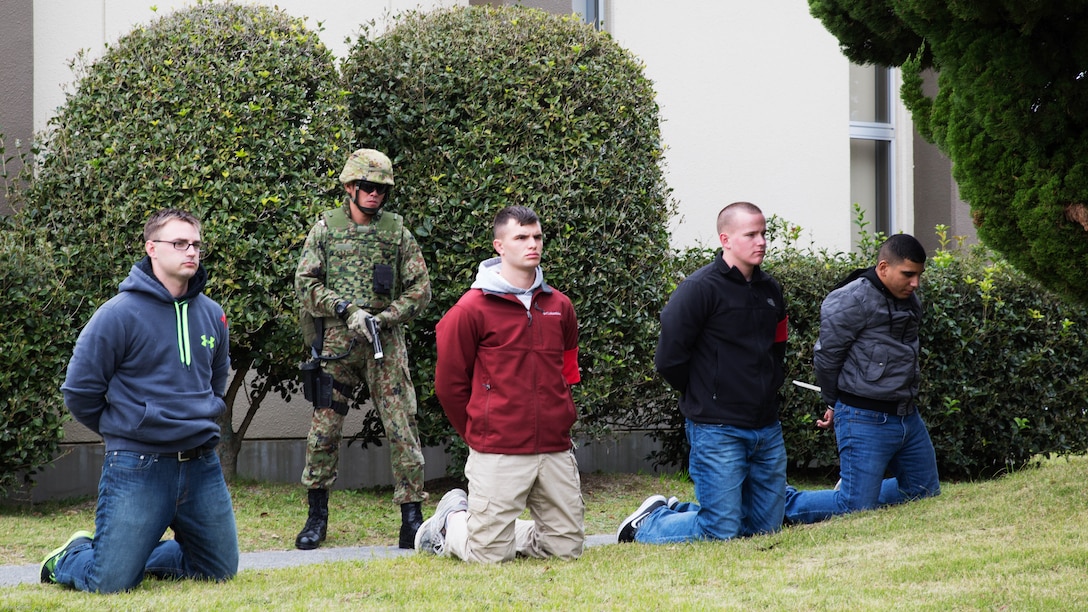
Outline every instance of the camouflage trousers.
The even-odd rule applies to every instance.
[[[346,358],[322,363],[325,370],[336,381],[354,389],[363,382],[367,384],[373,404],[379,413],[390,448],[392,470],[395,486],[393,501],[397,504],[422,501],[427,497],[424,491],[424,462],[416,422],[417,402],[409,370],[403,331],[398,327],[381,330],[384,360],[374,360],[370,343],[359,337]],[[331,408],[315,408],[308,438],[306,464],[301,480],[307,488],[331,488],[337,477],[340,451],[345,416],[337,413]],[[326,328],[324,339],[324,355],[332,355],[347,352],[353,336],[345,326]],[[336,389],[333,393],[333,402],[351,403],[351,399]]]

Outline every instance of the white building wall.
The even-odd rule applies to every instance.
[[[615,0],[608,3],[605,26],[618,42],[644,61],[647,76],[654,81],[663,118],[662,131],[666,146],[667,178],[680,207],[681,217],[674,222],[674,244],[714,246],[718,243],[714,223],[718,210],[732,201],[747,200],[804,228],[804,235],[823,247],[846,250],[850,247],[849,61],[838,51],[838,41],[809,13],[807,2],[795,0],[764,0],[759,2],[678,0],[666,3],[655,0]]]

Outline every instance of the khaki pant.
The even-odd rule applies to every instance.
[[[445,552],[467,561],[490,563],[511,560],[517,555],[536,558],[555,557],[574,560],[582,554],[584,543],[584,503],[581,495],[579,471],[573,451],[531,455],[507,455],[480,453],[471,450],[464,470],[469,481],[468,511],[449,514],[446,525]],[[533,520],[517,519],[527,507]]]

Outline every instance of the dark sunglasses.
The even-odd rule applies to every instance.
[[[380,195],[386,195],[389,191],[389,185],[360,180],[355,182],[356,187],[368,194],[374,193],[375,191]]]

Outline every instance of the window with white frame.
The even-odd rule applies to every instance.
[[[850,117],[849,126],[851,162],[851,201],[860,205],[868,224],[864,229],[869,233],[882,232],[889,235],[897,232],[895,208],[895,131],[893,107],[892,70],[881,66],[850,64]],[[857,246],[858,232],[855,226],[852,242]]]
[[[571,0],[571,9],[573,13],[580,15],[585,23],[592,25],[598,30],[605,30],[604,16],[605,8],[605,0]]]

